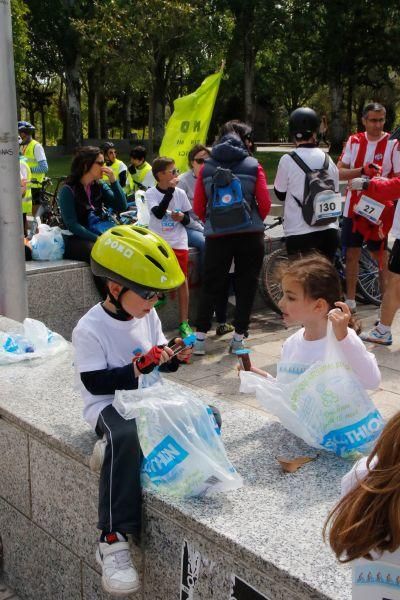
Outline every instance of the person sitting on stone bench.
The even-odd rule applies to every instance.
[[[168,346],[157,314],[153,307],[160,295],[181,285],[185,279],[172,249],[161,237],[148,230],[133,226],[117,226],[99,237],[91,252],[91,268],[95,275],[106,279],[108,294],[105,301],[96,305],[81,318],[73,332],[72,341],[75,352],[75,367],[80,379],[81,392],[84,402],[84,417],[102,439],[96,443],[91,460],[91,469],[100,471],[98,528],[102,531],[96,554],[97,561],[102,568],[102,586],[106,592],[119,596],[135,592],[140,586],[138,574],[131,559],[127,535],[130,534],[135,542],[139,542],[141,529],[141,495],[140,476],[142,456],[135,419],[127,420],[121,417],[112,405],[116,389],[136,389],[139,385],[146,387],[158,381],[160,376],[157,366],[161,365],[161,370],[176,371],[181,363],[190,357],[191,348],[186,348],[174,357],[170,345],[183,342],[177,337]],[[213,408],[217,424],[221,424],[219,412]]]

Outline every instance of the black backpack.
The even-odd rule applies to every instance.
[[[341,198],[340,194],[335,192],[335,181],[328,172],[329,162],[329,157],[326,153],[322,169],[312,169],[300,158],[296,152],[291,152],[290,156],[303,171],[305,174],[305,182],[303,200],[301,201],[293,195],[293,198],[301,209],[303,218],[306,223],[311,226],[325,226],[336,221],[341,214]]]
[[[252,223],[251,213],[251,209],[244,196],[240,180],[229,168],[217,167],[212,178],[212,196],[209,202],[209,217],[213,230],[217,233],[231,233],[245,228]]]

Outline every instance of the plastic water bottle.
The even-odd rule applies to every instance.
[[[137,225],[144,227],[149,227],[150,215],[149,210],[145,198],[145,194],[142,190],[138,190],[135,194],[135,201],[137,209]]]
[[[17,334],[11,335],[5,335],[1,337],[0,342],[3,348],[6,352],[17,354],[32,353],[36,350],[35,349],[32,343],[21,335]]]

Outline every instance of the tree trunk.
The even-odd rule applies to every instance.
[[[40,112],[41,116],[42,136],[42,145],[45,146],[47,145],[46,132],[46,120],[45,109],[46,108],[42,107]]]
[[[107,98],[102,90],[99,95],[99,107],[100,129],[100,136],[102,140],[106,140],[108,137],[107,109]]]
[[[88,69],[87,75],[88,81],[88,137],[94,139],[98,139],[100,133],[99,128],[98,105],[98,81],[97,70],[93,67]]]
[[[78,55],[73,64],[66,66],[65,73],[66,92],[67,102],[67,132],[66,143],[68,150],[72,150],[76,147],[82,145],[82,126],[80,102],[80,90],[79,67],[80,58]]]
[[[131,120],[132,98],[131,93],[129,89],[124,93],[123,104],[123,128],[122,137],[126,139],[129,137],[131,128]]]
[[[255,110],[254,109],[254,100],[253,96],[255,69],[255,54],[249,30],[247,30],[244,39],[244,113],[244,120],[248,123],[253,123]]]
[[[343,122],[343,84],[336,81],[331,81],[329,87],[331,103],[331,114],[330,133],[331,151],[335,153],[340,153],[343,147],[343,143],[345,139],[345,128]]]
[[[353,103],[353,83],[351,79],[349,79],[348,84],[348,89],[346,103],[346,115],[347,129],[347,133],[350,133],[352,130],[352,119],[353,111],[352,113]]]
[[[154,88],[149,95],[149,103],[148,126],[148,154],[151,158],[153,156],[154,146]]]

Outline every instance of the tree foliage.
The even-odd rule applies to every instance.
[[[288,114],[299,105],[310,104],[328,116],[332,141],[339,147],[350,129],[360,124],[361,105],[370,100],[383,101],[387,104],[389,121],[393,122],[397,110],[396,97],[400,56],[396,43],[400,33],[400,6],[396,0],[386,0],[384,12],[369,0],[319,2],[315,0],[207,0],[143,0],[134,3],[118,0],[12,0],[16,74],[20,104],[33,119],[38,112],[45,127],[47,106],[50,102],[53,131],[55,108],[63,125],[59,135],[69,147],[80,142],[83,131],[93,138],[107,137],[111,130],[127,137],[134,128],[157,148],[163,135],[165,123],[176,97],[192,91],[226,59],[226,68],[210,131],[212,138],[218,124],[229,118],[244,118],[255,126],[256,136],[266,139],[285,137]]]

